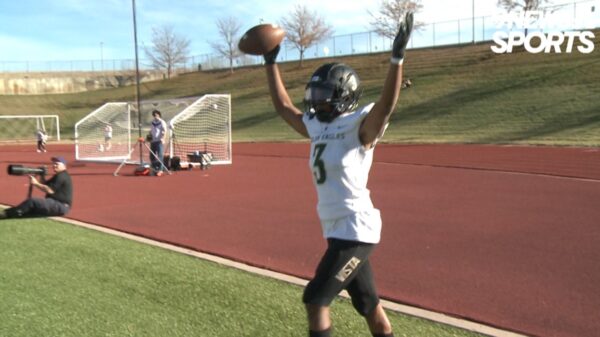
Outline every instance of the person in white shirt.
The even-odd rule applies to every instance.
[[[164,167],[163,161],[164,153],[164,145],[166,137],[167,129],[167,125],[165,121],[161,118],[162,116],[160,110],[153,110],[152,113],[153,119],[151,123],[151,127],[150,134],[151,138],[150,143],[150,148],[152,152],[150,155],[150,159],[151,165],[153,169],[158,175],[162,175]]]
[[[380,239],[382,222],[379,211],[373,206],[367,186],[368,175],[372,163],[374,147],[383,134],[397,103],[402,83],[402,74],[404,54],[413,27],[413,13],[406,13],[392,47],[392,57],[382,93],[378,101],[359,107],[358,103],[362,90],[358,76],[354,70],[345,64],[333,63],[323,65],[314,72],[307,85],[304,98],[305,108],[304,112],[293,105],[282,80],[276,60],[280,47],[264,55],[268,83],[273,104],[279,115],[299,134],[310,139],[311,145],[309,164],[318,196],[317,209],[324,237],[328,243],[328,247],[317,268],[314,276],[305,289],[303,297],[308,316],[309,337],[326,337],[331,335],[330,304],[338,293],[344,289],[349,292],[355,309],[366,318],[371,334],[376,337],[393,337],[392,327],[379,300],[373,279],[369,256]]]
[[[47,152],[46,148],[46,144],[48,137],[44,130],[42,129],[38,129],[36,133],[37,145],[37,152]]]
[[[104,128],[104,148],[106,151],[110,150],[112,146],[111,142],[113,135],[113,129],[110,123],[106,123],[105,127]]]

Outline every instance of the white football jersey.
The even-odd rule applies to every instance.
[[[379,241],[381,226],[381,218],[378,210],[374,208],[367,185],[368,177],[373,158],[373,148],[367,150],[361,143],[359,137],[359,129],[363,120],[375,104],[372,103],[353,112],[340,115],[330,123],[320,122],[316,117],[305,114],[303,120],[311,140],[311,147],[309,163],[318,196],[317,210],[322,224],[324,237],[375,243]]]

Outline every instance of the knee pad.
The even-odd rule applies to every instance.
[[[379,303],[379,297],[374,294],[365,294],[364,296],[356,297],[351,297],[353,306],[358,313],[362,316],[366,316],[372,312],[376,307]]]
[[[329,306],[337,294],[336,293],[332,294],[328,294],[324,293],[317,288],[311,281],[304,290],[302,300],[304,304],[311,304],[323,306]]]
[[[312,282],[309,282],[305,288],[303,294],[302,298],[302,302],[305,304],[319,304],[318,296],[317,295],[316,290]]]
[[[302,297],[302,302],[305,304],[309,304],[311,300],[311,297],[309,293],[309,288],[307,284],[307,287],[304,289]],[[310,283],[309,284],[310,286]]]

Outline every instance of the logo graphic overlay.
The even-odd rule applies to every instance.
[[[579,24],[557,13],[534,10],[530,11],[510,13],[497,17],[495,21],[497,30],[493,35],[494,45],[490,48],[495,54],[512,53],[514,47],[523,46],[528,53],[571,53],[575,51],[586,54],[593,52],[595,47],[594,40],[595,36],[592,31],[574,29]],[[589,25],[591,21],[585,18],[579,18],[582,25]]]

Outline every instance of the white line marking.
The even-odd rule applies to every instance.
[[[374,164],[394,165],[411,166],[423,166],[427,167],[445,169],[468,170],[495,173],[508,174],[519,175],[532,176],[571,180],[588,182],[599,183],[600,179],[580,177],[562,175],[545,173],[533,172],[525,172],[500,169],[488,168],[476,167],[458,166],[448,165],[426,164],[411,163],[381,162],[374,162]]]

